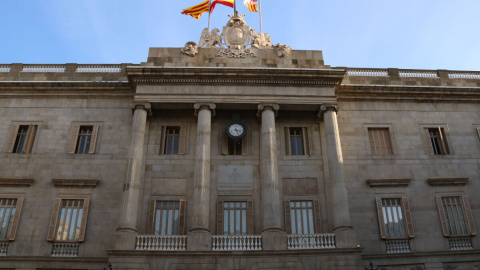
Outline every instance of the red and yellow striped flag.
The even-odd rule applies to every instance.
[[[189,15],[198,20],[204,12],[208,12],[209,10],[209,0],[207,0],[197,5],[196,5],[183,10],[181,13],[187,15]],[[212,6],[212,10],[213,12],[213,8]]]
[[[213,10],[216,4],[220,4],[233,8],[234,6],[234,0],[213,0],[211,4],[211,12],[213,12]]]
[[[250,10],[248,11],[254,12],[258,12],[257,0],[244,0],[244,5]]]

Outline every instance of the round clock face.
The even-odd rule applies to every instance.
[[[247,130],[246,125],[241,122],[237,121],[232,121],[226,125],[226,132],[229,137],[236,140],[240,139],[245,136]]]

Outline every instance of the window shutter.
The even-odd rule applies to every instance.
[[[241,141],[242,145],[242,155],[248,155],[249,141],[249,135],[247,130],[247,134],[243,137]]]
[[[290,132],[288,127],[285,127],[285,138],[286,142],[285,145],[286,151],[286,155],[291,155],[291,151],[290,136]]]
[[[371,153],[371,155],[375,155],[378,153],[375,150],[375,146],[377,145],[375,139],[374,134],[374,130],[370,128],[368,128],[368,133],[370,145]]]
[[[444,152],[444,154],[450,154],[447,142],[446,141],[446,137],[444,131],[444,129],[440,127],[438,127],[438,130],[442,145]]]
[[[224,155],[228,155],[228,138],[227,134],[223,131],[222,130],[221,139],[221,154]]]
[[[179,223],[178,234],[181,235],[185,235],[185,218],[186,204],[186,200],[180,200],[179,213]]]
[[[292,234],[291,213],[289,212],[291,211],[290,206],[290,201],[284,201],[285,220],[285,230],[287,234]]]
[[[314,227],[315,225],[314,232],[316,233],[320,233],[322,232],[321,225],[321,219],[319,201],[317,200],[313,200],[314,214]]]
[[[433,155],[434,154],[433,149],[433,148],[430,135],[429,133],[429,129],[428,128],[424,128],[426,140],[427,146],[427,150],[428,148],[427,152],[429,155]]]
[[[20,219],[21,212],[23,205],[24,198],[23,197],[19,197],[18,199],[17,197],[17,203],[15,209],[15,213],[13,219],[12,225],[9,237],[8,239],[12,242],[15,238],[16,233],[19,222],[19,217]]]
[[[155,227],[155,212],[156,200],[151,200],[149,204],[148,213],[147,233],[147,234],[151,235],[155,233],[154,229]]]
[[[413,221],[411,216],[411,212],[409,204],[408,199],[407,197],[402,197],[402,202],[403,208],[406,224],[407,234],[409,238],[413,238],[415,236],[414,232]]]
[[[80,127],[79,125],[75,125],[73,128],[71,136],[71,139],[69,149],[69,153],[73,154],[75,153],[78,137]]]
[[[303,127],[302,130],[303,149],[304,156],[305,155],[309,155],[309,144],[308,139],[307,128],[305,127]]]
[[[99,126],[97,125],[93,125],[93,129],[91,139],[89,150],[89,154],[95,154],[96,142],[98,135]]]
[[[447,224],[445,212],[443,207],[442,198],[441,196],[437,196],[436,198],[437,206],[440,218],[442,230],[444,236],[449,236],[448,224]]]
[[[54,241],[55,237],[56,228],[58,220],[58,216],[61,205],[62,199],[58,198],[56,198],[54,202],[51,219],[47,237],[47,241]]]
[[[471,208],[468,200],[468,196],[467,195],[463,195],[462,198],[462,207],[464,211],[466,220],[470,235],[475,235],[477,234],[474,222],[473,216],[471,212]]]
[[[247,200],[247,234],[249,235],[253,235],[254,233],[254,222],[253,205],[253,201],[249,200],[248,202]]]
[[[221,201],[217,201],[217,235],[222,235],[224,234],[223,227],[223,211],[224,213],[223,204],[225,202]]]
[[[378,197],[375,198],[376,202],[377,214],[380,232],[381,239],[385,239],[387,238],[386,233],[385,223],[383,214],[382,203],[382,198]]]
[[[179,155],[183,155],[185,154],[186,144],[186,128],[185,126],[181,126],[180,128],[179,141],[179,146],[178,153]]]
[[[27,134],[26,141],[26,145],[23,152],[26,153],[31,153],[37,129],[37,126],[35,125],[30,124]]]
[[[85,238],[87,222],[89,209],[90,200],[91,199],[87,198],[83,200],[83,211],[81,225],[80,229],[79,242],[83,242]]]
[[[6,152],[11,153],[13,152],[15,143],[19,128],[19,125],[14,125],[12,129],[11,136],[10,136],[8,145],[7,150]]]
[[[480,127],[477,127],[476,130],[479,138],[480,140]]]
[[[166,126],[162,126],[161,132],[160,145],[160,155],[164,155],[165,153],[165,146],[166,130]]]

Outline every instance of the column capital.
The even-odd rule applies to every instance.
[[[194,114],[196,116],[198,116],[198,111],[202,109],[207,109],[212,111],[212,116],[215,116],[216,112],[215,113],[216,105],[217,104],[211,103],[195,103],[194,106],[195,111]]]
[[[138,109],[142,109],[147,111],[147,115],[149,116],[153,115],[152,114],[151,104],[147,102],[133,102],[132,101],[131,108],[133,112]]]
[[[278,111],[280,107],[278,104],[259,104],[257,108],[258,108],[257,115],[257,117],[260,117],[262,112],[266,110],[270,110],[274,111],[276,117],[278,115]]]
[[[322,118],[324,113],[328,111],[333,111],[337,112],[341,109],[339,105],[329,104],[322,104],[317,114],[318,117]]]

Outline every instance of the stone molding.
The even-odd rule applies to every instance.
[[[409,184],[411,180],[412,179],[368,179],[367,181],[366,179],[367,186],[368,185],[373,188],[378,187],[407,187]]]
[[[132,102],[131,107],[133,113],[136,109],[143,109],[147,111],[147,115],[149,116],[152,116],[153,112],[152,114],[151,104],[147,102]]]
[[[195,103],[194,106],[195,111],[194,114],[196,116],[198,116],[198,111],[202,109],[208,109],[212,111],[212,116],[215,116],[216,112],[215,110],[216,108],[216,104],[212,103]]]
[[[265,110],[270,110],[274,111],[276,117],[278,115],[278,111],[280,108],[281,107],[277,104],[259,104],[257,108],[258,108],[257,115],[257,117],[260,117],[262,112]]]
[[[438,178],[434,179],[427,179],[426,182],[431,186],[464,186],[468,183],[469,179],[470,178]]]
[[[34,183],[34,179],[30,178],[0,178],[0,187],[25,187],[25,188],[30,186]]]
[[[100,182],[100,180],[94,179],[52,179],[52,183],[53,183],[55,187],[59,188],[60,187],[64,188],[68,187],[81,188],[95,188]]]

